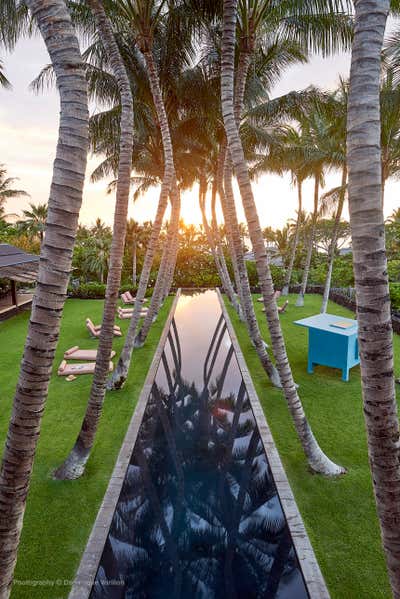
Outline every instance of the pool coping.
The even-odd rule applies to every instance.
[[[273,476],[284,514],[286,518],[306,586],[311,599],[329,599],[330,595],[313,549],[287,477],[264,412],[257,394],[242,351],[223,299],[221,292],[217,289],[217,294],[238,363],[247,391],[254,415]]]
[[[90,595],[101,558],[106,540],[121,490],[142,419],[165,345],[170,328],[182,290],[178,289],[166,321],[155,353],[125,436],[112,474],[106,491],[84,551],[69,594],[69,599],[88,599]]]

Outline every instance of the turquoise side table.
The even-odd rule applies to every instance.
[[[341,317],[329,314],[320,314],[296,321],[294,324],[308,328],[309,334],[308,357],[308,372],[312,374],[314,365],[322,365],[335,368],[342,369],[342,380],[349,381],[349,370],[354,366],[359,364],[358,339],[358,324],[356,320]]]

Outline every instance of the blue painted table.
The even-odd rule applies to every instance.
[[[329,314],[320,314],[296,321],[295,324],[308,328],[309,332],[308,361],[308,372],[313,374],[313,365],[322,365],[342,369],[342,380],[349,381],[349,369],[359,363],[358,340],[358,324],[356,320],[341,317]]]

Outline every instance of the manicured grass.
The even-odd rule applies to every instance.
[[[317,295],[308,295],[303,308],[295,307],[295,296],[290,296],[288,310],[280,317],[286,341],[289,358],[307,416],[321,446],[330,457],[347,468],[349,472],[338,480],[330,480],[310,473],[296,435],[282,393],[270,385],[248,338],[244,325],[240,323],[232,308],[228,308],[257,391],[319,562],[333,599],[374,599],[391,597],[383,556],[369,470],[362,404],[359,366],[351,369],[349,383],[342,382],[340,370],[316,366],[314,374],[307,374],[307,330],[292,323],[296,320],[319,313],[322,298]],[[268,341],[267,326],[261,303],[254,302],[264,338]],[[352,317],[352,313],[331,302],[327,311],[334,314]],[[396,372],[400,371],[400,338],[395,334]]]
[[[94,449],[84,475],[80,480],[64,482],[52,480],[52,472],[64,459],[74,443],[80,427],[87,402],[92,376],[82,376],[71,382],[57,376],[56,371],[65,350],[74,345],[84,348],[97,348],[98,341],[90,339],[84,323],[85,317],[90,316],[96,325],[101,322],[102,300],[68,300],[65,307],[60,338],[41,433],[27,506],[12,595],[12,599],[59,599],[67,596],[70,588],[68,581],[73,578],[99,507],[123,439],[155,350],[172,300],[168,298],[161,312],[157,323],[153,326],[145,347],[135,351],[127,385],[120,391],[107,394],[102,418]],[[3,447],[28,323],[28,314],[24,313],[0,324],[0,390],[1,402],[0,425],[0,442]],[[115,338],[113,346],[119,356],[124,338]],[[127,330],[129,321],[118,321],[123,331]]]

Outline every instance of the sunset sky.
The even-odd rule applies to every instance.
[[[21,40],[12,54],[3,56],[7,75],[13,86],[12,91],[0,90],[0,162],[6,165],[9,175],[21,179],[16,186],[25,190],[32,196],[28,200],[21,198],[8,203],[6,212],[19,214],[29,201],[40,203],[47,202],[57,136],[58,118],[58,97],[54,89],[37,96],[28,89],[29,84],[49,60],[42,40],[37,37],[30,40]],[[278,96],[293,90],[299,90],[313,84],[326,88],[334,88],[340,74],[347,77],[349,72],[350,56],[345,53],[328,59],[313,57],[309,64],[288,69],[280,82],[273,91],[273,96]],[[255,195],[262,226],[282,227],[287,219],[295,217],[296,203],[296,191],[290,187],[290,177],[263,176],[254,186]],[[80,219],[83,224],[92,224],[97,216],[111,225],[113,216],[114,195],[106,195],[106,180],[92,185],[87,179]],[[130,205],[129,216],[139,221],[152,220],[155,211],[158,190],[154,189],[136,203]],[[200,223],[201,219],[197,204],[196,189],[183,195],[182,216],[187,223]],[[385,210],[386,216],[399,206],[398,191],[399,183],[391,180],[386,187]],[[304,199],[305,209],[312,209],[312,182],[304,184]],[[326,189],[340,185],[340,174],[330,173],[326,178]],[[90,158],[88,164],[88,177],[98,162]],[[244,221],[243,212],[238,205],[240,220]]]

